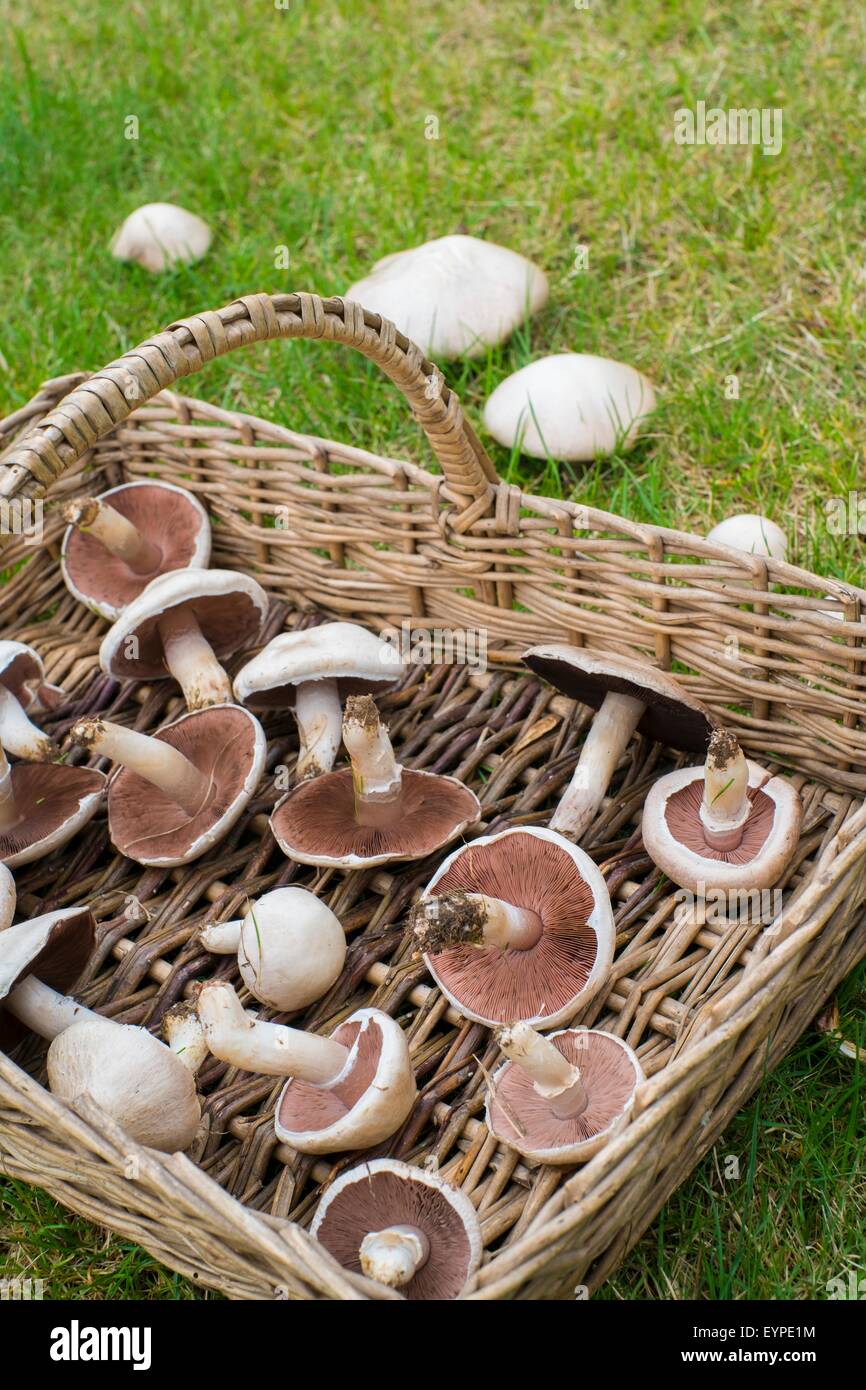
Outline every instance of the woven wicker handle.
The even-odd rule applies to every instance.
[[[103,436],[161,390],[198,371],[206,362],[247,344],[279,338],[324,338],[348,344],[375,362],[402,391],[427,436],[460,509],[479,505],[498,480],[494,467],[464,416],[457,397],[445,384],[437,368],[391,322],[353,302],[301,293],[273,295],[257,294],[244,297],[217,311],[204,312],[174,323],[80,384],[6,453],[0,473],[0,497],[39,496]]]

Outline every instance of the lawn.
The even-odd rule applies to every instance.
[[[575,0],[440,0],[434,5],[381,0],[236,0],[230,5],[204,0],[75,0],[61,7],[0,0],[0,415],[22,405],[45,377],[102,365],[173,319],[253,290],[341,292],[384,254],[458,229],[514,247],[544,266],[552,283],[549,306],[505,346],[447,371],[475,423],[494,385],[535,356],[572,349],[628,360],[656,382],[662,405],[636,451],[580,469],[535,464],[490,447],[502,475],[543,493],[573,497],[642,519],[702,532],[731,510],[763,510],[785,527],[796,562],[863,584],[861,538],[830,533],[826,504],[859,488],[863,457],[866,172],[863,163],[865,10],[838,0],[730,6],[695,1]],[[814,1031],[806,1036],[668,1206],[607,1288],[604,1297],[823,1297],[828,1280],[866,1265],[863,1084],[860,1069]],[[400,396],[366,363],[331,345],[275,344],[220,361],[185,388],[208,399],[381,452],[430,461]],[[0,1273],[46,1278],[48,1297],[192,1297],[192,1292],[133,1248],[72,1218],[41,1194],[0,1186]],[[112,231],[134,206],[159,199],[184,204],[213,224],[215,243],[204,263],[154,278],[107,255]],[[696,105],[782,109],[783,150],[676,144],[673,113]],[[862,1038],[866,977],[860,970],[840,996],[846,1036]]]

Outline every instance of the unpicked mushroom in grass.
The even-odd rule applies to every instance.
[[[793,784],[745,759],[734,733],[717,729],[711,738],[704,766],[680,769],[656,781],[646,799],[642,820],[642,837],[647,853],[675,884],[699,895],[721,891],[750,893],[774,886],[789,863],[798,843],[802,812],[801,800]]]
[[[354,694],[375,692],[392,687],[401,674],[397,649],[358,624],[334,622],[303,630],[279,634],[239,672],[234,681],[235,699],[258,711],[292,706],[299,731],[300,745],[296,774],[299,781],[332,770],[342,738],[342,701]]]
[[[756,514],[734,514],[717,523],[707,534],[706,539],[750,553],[783,561],[787,559],[787,538],[781,528],[769,518]]]
[[[294,1012],[320,999],[338,979],[346,957],[346,939],[339,920],[326,904],[305,889],[289,886],[272,890],[257,900],[241,920],[205,925],[199,937],[207,950],[220,954],[236,954],[240,973],[246,987],[257,1000],[279,1012]]]
[[[69,524],[62,545],[61,563],[65,584],[78,600],[112,622],[160,574],[187,568],[205,568],[210,560],[211,534],[207,513],[193,494],[173,484],[149,480],[123,484],[95,497],[77,497],[66,504],[62,515]]]
[[[10,867],[31,863],[66,845],[97,813],[102,802],[107,779],[98,770],[55,763],[35,763],[21,762],[10,766],[0,741],[0,862]]]
[[[186,568],[157,576],[128,604],[101,643],[99,657],[102,670],[116,679],[152,680],[173,677],[181,687],[189,711],[233,702],[232,683],[219,661],[256,644],[268,610],[268,596],[254,579],[229,571]]]
[[[231,704],[190,712],[151,737],[99,717],[79,720],[70,731],[69,740],[121,766],[110,782],[108,797],[109,832],[114,846],[127,857],[147,866],[172,867],[192,861],[216,844],[231,830],[253,796],[264,770],[267,746],[263,730],[249,710]]]
[[[54,709],[65,697],[63,691],[45,682],[43,661],[34,650],[25,644],[10,640],[0,641],[0,739],[9,754],[17,758],[38,762],[49,761],[57,756],[58,750],[52,739],[29,718],[29,713],[37,708]]]
[[[349,868],[368,867],[394,860],[423,858],[450,842],[480,818],[481,810],[477,797],[457,779],[404,768],[396,760],[387,729],[382,724],[374,701],[368,695],[348,698],[343,717],[343,740],[352,768],[328,773],[297,785],[280,801],[271,818],[271,828],[281,849],[291,859],[306,864]]]
[[[606,981],[614,956],[615,928],[608,890],[600,870],[582,850],[555,832],[543,828],[518,827],[480,838],[453,851],[437,870],[411,914],[411,923],[432,977],[451,1003],[466,1017],[493,1027],[517,1019],[548,1028],[570,1021]]]
[[[630,658],[554,643],[529,649],[522,658],[527,666],[567,696],[598,711],[587,734],[573,777],[550,821],[550,828],[579,841],[597,816],[620,761],[635,730],[659,742],[684,751],[703,752],[716,722],[707,708],[666,672]]]
[[[360,1273],[414,1301],[456,1299],[480,1264],[482,1253],[482,1233],[476,1210],[467,1195],[434,1174],[390,1158],[373,1159],[338,1175],[328,1186],[318,1206],[310,1232],[344,1268]]]
[[[166,203],[151,203],[139,207],[129,215],[115,234],[111,244],[112,255],[118,260],[137,263],[152,273],[158,273],[179,264],[191,264],[201,259],[207,252],[211,243],[211,230],[200,217],[179,206]]]
[[[508,1060],[490,1079],[487,1103],[487,1125],[493,1135],[528,1158],[552,1165],[567,1165],[588,1160],[628,1123],[643,1073],[635,1053],[619,1037],[596,1029],[578,1028],[542,1035],[524,1022],[501,1029],[496,1040]]]
[[[417,1092],[405,1033],[391,1017],[375,1009],[359,1009],[339,1025],[330,1038],[249,1017],[231,985],[217,981],[203,985],[196,1005],[211,1054],[247,1072],[289,1077],[277,1104],[275,1123],[276,1136],[302,1153],[325,1153],[370,1147],[390,1137],[406,1120],[415,1102]]]

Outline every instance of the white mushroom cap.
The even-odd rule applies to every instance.
[[[542,459],[550,457],[571,461],[589,461],[634,446],[641,426],[657,405],[654,388],[647,378],[631,366],[593,355],[568,353],[544,357],[517,371],[498,386],[489,399],[484,411],[484,422],[492,437],[508,449],[518,445],[523,454]]]
[[[539,267],[517,253],[491,242],[465,235],[449,235],[379,259],[368,276],[352,285],[343,297],[384,316],[431,357],[442,360],[481,354],[486,346],[502,342],[526,316],[536,313],[546,302],[549,291],[547,279]]]
[[[16,886],[13,876],[5,864],[0,863],[0,931],[4,931],[13,921],[16,903]]]
[[[0,641],[0,681],[16,698],[25,711],[46,702],[45,693],[56,698],[49,701],[53,706],[65,693],[54,686],[46,685],[44,679],[44,663],[35,649],[24,643],[9,639]]]
[[[732,854],[728,861],[681,842],[669,823],[668,809],[671,798],[695,786],[695,805],[700,803],[705,773],[704,766],[679,769],[658,780],[647,795],[642,820],[642,837],[647,853],[674,883],[692,892],[761,890],[776,884],[790,860],[798,843],[803,806],[796,788],[782,776],[769,777],[763,768],[748,760],[748,786],[772,802],[772,818],[767,817],[767,833],[756,853]]]
[[[758,514],[735,514],[715,525],[707,534],[705,539],[750,553],[785,561],[787,556],[787,538],[781,528],[773,521]]]
[[[374,689],[377,685],[394,683],[400,676],[400,658],[397,649],[362,626],[347,622],[332,622],[298,632],[286,632],[278,635],[241,669],[235,679],[234,688],[237,701],[258,705],[258,697],[280,690],[285,700],[286,688],[312,681],[333,680],[356,682],[366,691]]]
[[[339,978],[346,957],[346,938],[339,920],[325,903],[301,887],[287,886],[266,893],[253,905],[241,924],[238,964],[243,981],[256,999],[280,1012],[296,1011],[321,998]]]
[[[207,224],[198,216],[181,207],[167,203],[150,203],[137,208],[126,219],[113,238],[111,246],[112,255],[118,260],[136,262],[154,274],[179,263],[189,264],[199,260],[207,253],[211,243],[211,233]]]
[[[69,1104],[84,1096],[111,1116],[136,1142],[166,1152],[182,1151],[192,1143],[202,1115],[192,1071],[179,1057],[144,1028],[119,1024],[107,1019],[85,1019],[62,1031],[51,1043],[46,1061],[51,1092]]]
[[[346,1064],[338,1076],[324,1085],[315,1085],[289,1078],[276,1107],[275,1127],[278,1138],[304,1153],[325,1153],[368,1148],[391,1136],[407,1118],[418,1095],[406,1035],[397,1022],[377,1009],[359,1009],[341,1024],[330,1037],[350,1049]]]

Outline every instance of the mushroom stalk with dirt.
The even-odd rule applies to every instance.
[[[77,721],[70,732],[70,739],[89,752],[126,768],[159,789],[189,815],[195,815],[206,800],[210,781],[194,764],[170,744],[104,719],[88,718]]]
[[[62,690],[46,682],[43,662],[34,649],[19,641],[1,640],[0,645],[0,740],[14,757],[36,762],[45,762],[57,757],[58,750],[52,739],[29,719],[29,712],[35,708],[54,709],[66,698]]]
[[[0,683],[0,739],[11,754],[18,758],[36,762],[47,762],[56,756],[58,751],[52,739],[32,722],[14,694]]]
[[[523,1022],[501,1030],[497,1036],[497,1042],[502,1052],[530,1078],[537,1093],[549,1103],[552,1113],[558,1118],[566,1119],[581,1114],[587,1107],[588,1097],[578,1067],[569,1063],[547,1038]]]
[[[160,548],[143,535],[137,526],[109,503],[99,498],[79,497],[68,502],[63,509],[64,520],[83,534],[91,537],[137,575],[156,573],[163,556]]]
[[[751,808],[748,765],[735,736],[726,730],[717,730],[712,734],[705,763],[704,789],[700,810],[700,817],[706,839],[715,849],[730,850],[739,846]]]
[[[204,985],[198,997],[197,1009],[209,1050],[216,1057],[242,1070],[266,1075],[298,1077],[315,1085],[326,1085],[336,1079],[345,1067],[349,1057],[349,1049],[329,1038],[286,1026],[253,1018],[245,1011],[232,987],[220,981]]]
[[[435,954],[458,945],[473,945],[481,947],[496,947],[501,950],[525,950],[536,944],[543,932],[540,916],[532,910],[483,894],[455,890],[423,899],[412,909],[410,924],[422,950]]]

